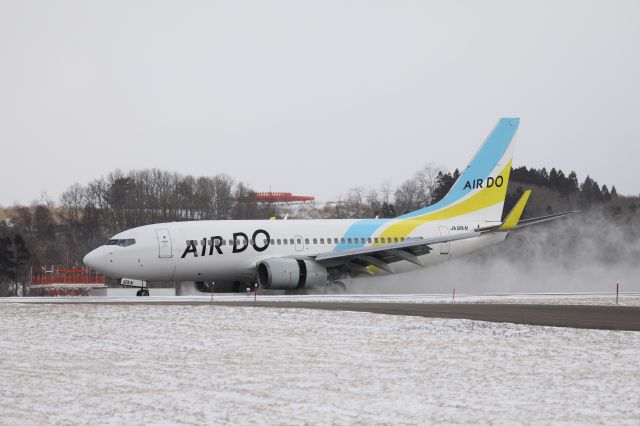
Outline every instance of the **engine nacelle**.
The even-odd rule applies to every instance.
[[[260,261],[257,265],[257,277],[261,288],[273,290],[287,290],[318,287],[326,284],[327,280],[327,269],[322,265],[314,261],[303,259],[281,258],[277,258]]]

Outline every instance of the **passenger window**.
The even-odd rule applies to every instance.
[[[351,238],[347,238],[347,243],[350,244],[352,243],[352,239]]]
[[[365,243],[365,239],[363,236],[360,240],[360,241],[363,245]]]
[[[273,239],[271,239],[270,242],[271,245],[275,244],[275,240]]]
[[[367,237],[367,242],[370,243],[372,243],[372,239],[369,237],[368,239]]]
[[[277,245],[280,245],[281,244],[281,240],[279,239],[275,240],[277,241]]]
[[[305,238],[305,244],[309,244],[309,239],[307,238]]]
[[[378,243],[379,241],[378,237],[374,237],[374,243]]]
[[[405,239],[406,238],[402,237],[401,236],[400,241],[404,241]]]
[[[289,239],[290,244],[293,245],[294,245],[294,239]]]
[[[320,244],[324,244],[324,238],[320,238]]]
[[[396,236],[394,239],[395,244],[396,243],[398,242],[398,238]]]
[[[220,239],[220,245],[222,246],[226,245],[226,240],[222,239],[221,241]]]
[[[338,238],[334,238],[334,244],[338,244],[339,241]]]
[[[228,243],[231,247],[233,245],[233,241],[234,240],[230,239],[229,238]]]
[[[283,239],[283,244],[286,245],[288,244],[288,240],[287,239]]]
[[[317,244],[317,238],[313,238],[313,244]]]
[[[341,238],[340,240],[341,244],[344,244],[345,242],[345,238]]]

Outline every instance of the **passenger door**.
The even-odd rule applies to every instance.
[[[158,257],[161,258],[173,258],[172,249],[172,244],[170,235],[169,230],[165,229],[156,229],[156,233],[158,240],[158,250],[159,248]]]

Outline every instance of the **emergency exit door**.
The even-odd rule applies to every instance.
[[[173,257],[172,252],[172,244],[169,232],[167,229],[156,229],[156,233],[158,241],[158,250],[159,248],[158,257],[161,258],[169,258]]]

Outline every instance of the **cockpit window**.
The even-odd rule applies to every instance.
[[[137,240],[133,239],[113,239],[107,241],[106,245],[115,245],[123,247],[127,247],[135,244]]]

